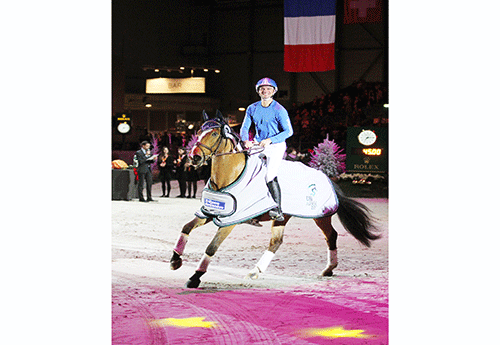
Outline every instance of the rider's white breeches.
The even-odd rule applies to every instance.
[[[266,146],[263,152],[267,158],[267,167],[266,182],[272,181],[277,175],[279,168],[281,162],[283,158],[286,151],[287,145],[286,147],[286,142],[281,142],[283,143],[270,144]]]

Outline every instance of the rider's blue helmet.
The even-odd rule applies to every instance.
[[[278,87],[275,81],[272,79],[266,77],[261,79],[260,79],[255,86],[257,94],[259,90],[259,87],[264,86],[271,86],[275,88],[275,93],[278,89]]]

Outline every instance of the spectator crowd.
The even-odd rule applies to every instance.
[[[361,80],[339,91],[318,97],[311,102],[293,105],[289,112],[290,119],[294,130],[294,135],[287,141],[288,145],[297,148],[302,151],[306,149],[311,149],[328,136],[345,149],[346,133],[347,127],[358,126],[388,126],[387,110],[384,108],[384,104],[388,104],[388,88],[385,83],[375,82],[366,82]]]

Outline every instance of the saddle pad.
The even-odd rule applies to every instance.
[[[325,174],[300,162],[295,162],[283,160],[280,166],[278,174],[278,181],[280,185],[282,197],[282,209],[285,214],[305,218],[318,218],[334,214],[338,207],[338,201],[331,181]],[[231,185],[219,191],[230,195],[235,198],[236,209],[234,213],[214,214],[203,212],[205,206],[195,213],[196,217],[204,218],[215,215],[213,221],[218,227],[228,226],[246,221],[264,213],[277,206],[268,190],[265,177],[267,168],[265,164],[265,159],[260,155],[252,155],[247,160],[247,164],[241,176]],[[209,181],[202,194],[202,202],[206,205],[205,191],[211,191]]]
[[[296,162],[284,160],[280,166],[278,174],[278,181],[280,185],[282,196],[282,209],[284,213],[299,217],[308,218],[317,218],[334,214],[338,208],[338,200],[331,181],[324,173],[308,166],[300,162]]]

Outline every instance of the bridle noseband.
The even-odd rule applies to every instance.
[[[223,137],[221,133],[219,133],[219,137],[215,143],[210,147],[198,141],[195,144],[196,147],[200,147],[200,150],[202,152],[203,156],[203,160],[204,162],[211,158],[212,156],[216,155],[216,153],[220,146],[222,142]],[[203,150],[201,148],[204,148],[210,152],[211,153],[207,156]]]

